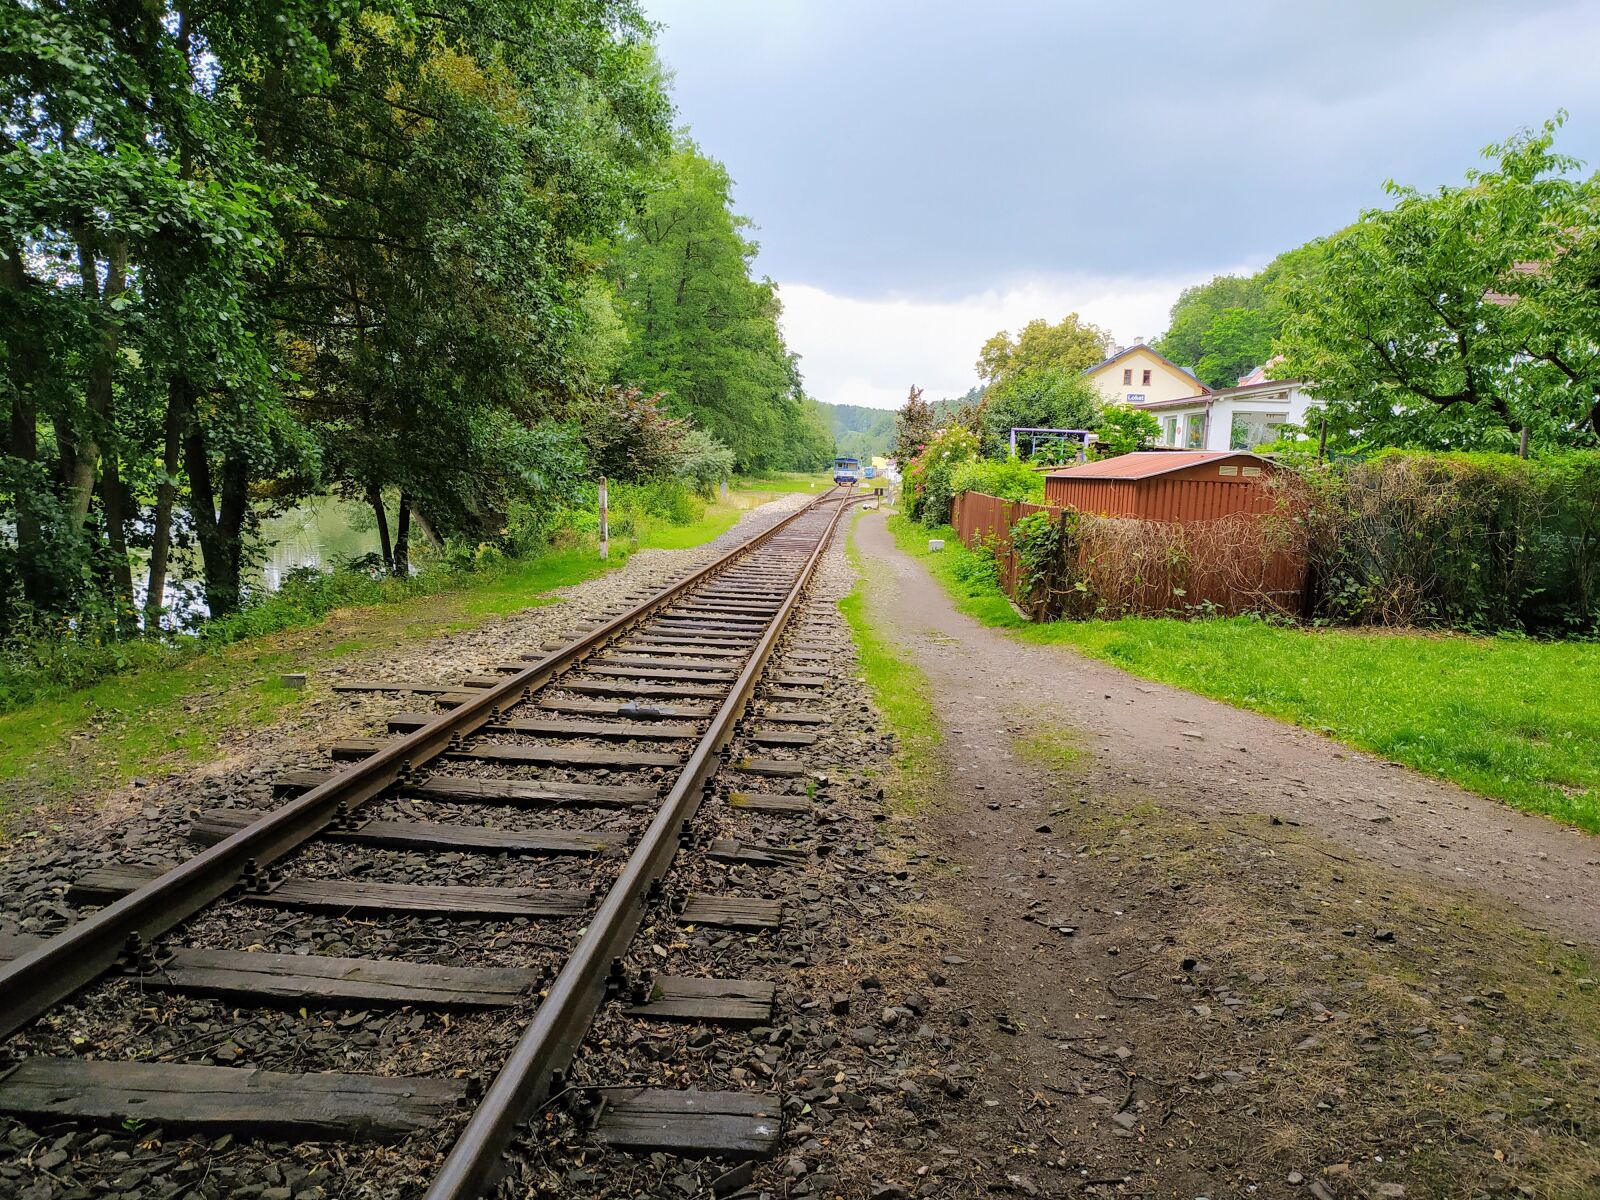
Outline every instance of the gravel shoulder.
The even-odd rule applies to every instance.
[[[930,1036],[965,1058],[971,1074],[929,1151],[887,1160],[893,1180],[920,1195],[1437,1197],[1600,1196],[1600,996],[1588,950],[1600,942],[1600,843],[1271,720],[1134,678],[1061,648],[1019,644],[962,616],[918,564],[897,552],[878,514],[857,525],[873,623],[921,671],[943,728],[942,771],[933,795],[889,825],[892,848],[911,884],[882,973],[937,981]]]

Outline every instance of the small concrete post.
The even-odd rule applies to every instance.
[[[599,553],[602,561],[607,560],[609,556],[608,495],[608,486],[606,477],[601,477],[598,486],[599,531]]]

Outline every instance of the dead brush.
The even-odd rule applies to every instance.
[[[1074,539],[1076,553],[1068,579],[1054,583],[1052,599],[1073,616],[1088,617],[1209,614],[1230,615],[1252,612],[1294,615],[1299,605],[1305,558],[1305,534],[1302,524],[1277,514],[1236,514],[1206,522],[1175,523],[1086,515],[1079,516]]]

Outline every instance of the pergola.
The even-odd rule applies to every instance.
[[[1086,459],[1086,448],[1092,432],[1087,430],[1023,427],[1013,427],[1010,431],[1010,450],[1013,455],[1017,455],[1019,435],[1023,435],[1028,443],[1028,454],[1031,458],[1040,444],[1062,444],[1071,443],[1075,445],[1074,455],[1079,462]]]

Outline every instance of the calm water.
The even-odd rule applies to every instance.
[[[308,499],[281,515],[264,520],[261,527],[261,562],[247,572],[244,582],[247,590],[277,590],[284,576],[293,569],[306,567],[329,570],[349,559],[380,551],[373,513],[367,505],[329,497]],[[199,551],[193,547],[185,554],[174,555],[166,598],[169,611],[168,625],[178,625],[208,612],[201,597]],[[137,553],[134,565],[136,603],[142,604],[149,562],[146,553]]]

